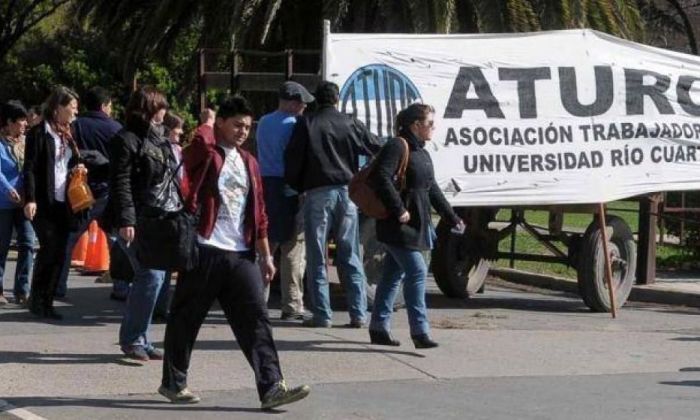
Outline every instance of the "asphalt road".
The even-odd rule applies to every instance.
[[[160,377],[160,363],[134,364],[120,359],[116,340],[122,304],[108,300],[109,285],[94,284],[93,277],[72,277],[71,292],[61,308],[68,319],[60,324],[44,324],[13,307],[0,308],[0,398],[10,404],[0,418],[93,419],[287,418],[296,419],[597,419],[700,419],[700,311],[680,307],[635,304],[625,307],[615,321],[606,314],[590,313],[576,296],[519,287],[500,282],[490,282],[486,293],[469,300],[446,300],[431,283],[428,298],[434,336],[441,346],[433,350],[415,350],[410,343],[405,310],[395,313],[394,333],[404,343],[398,349],[368,345],[367,331],[342,328],[348,314],[336,310],[333,329],[306,329],[293,322],[274,321],[275,334],[285,375],[290,383],[311,383],[312,395],[304,401],[272,413],[260,413],[251,374],[219,310],[214,308],[203,329],[194,353],[189,385],[204,398],[200,405],[180,407],[168,404],[156,392]],[[161,342],[164,326],[156,323],[152,332],[156,341]],[[280,315],[273,300],[271,317]],[[334,306],[342,309],[342,299],[335,299]]]

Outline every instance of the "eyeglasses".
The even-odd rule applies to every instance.
[[[424,127],[431,128],[431,129],[434,128],[434,120],[419,120],[415,122],[415,123],[420,125]]]

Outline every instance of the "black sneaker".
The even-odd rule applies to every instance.
[[[356,319],[352,319],[348,324],[344,325],[348,328],[360,329],[365,327],[366,325],[365,321]]]
[[[283,405],[292,403],[300,400],[308,396],[310,392],[310,387],[307,385],[303,385],[290,389],[289,389],[284,380],[282,380],[274,385],[262,398],[261,409],[268,410]]]
[[[127,358],[140,361],[149,361],[150,359],[147,351],[141,346],[127,346],[121,348]]]
[[[305,318],[303,313],[290,313],[282,312],[280,318],[282,320],[304,320],[304,318]]]
[[[121,301],[123,302],[127,300],[127,296],[125,294],[124,296],[114,293],[116,292],[111,292],[110,295],[110,299],[113,300],[117,301]]]
[[[332,328],[332,322],[330,321],[325,321],[320,323],[316,322],[313,318],[307,318],[302,321],[302,326],[306,327],[315,328]]]
[[[154,348],[150,348],[152,349],[146,350],[147,355],[150,360],[163,360],[164,355],[162,351],[158,349]]]

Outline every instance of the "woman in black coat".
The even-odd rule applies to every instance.
[[[78,110],[78,95],[67,87],[57,87],[47,99],[43,112],[43,122],[32,128],[26,137],[25,158],[23,172],[25,201],[24,210],[25,216],[32,221],[40,246],[35,263],[30,295],[29,311],[40,317],[59,320],[63,317],[53,309],[55,291],[64,262],[69,230],[70,212],[66,195],[70,173],[78,167],[85,171],[84,166],[78,165],[77,150],[71,134],[70,124],[74,120]]]
[[[375,344],[398,346],[400,342],[391,336],[390,327],[393,304],[402,280],[412,340],[416,348],[430,348],[439,345],[430,338],[425,297],[425,286],[427,267],[421,252],[432,249],[435,233],[431,219],[431,204],[442,217],[460,229],[464,228],[463,222],[454,212],[436,183],[431,159],[424,146],[431,138],[434,127],[434,111],[433,106],[415,103],[398,113],[397,124],[399,137],[389,140],[377,156],[370,180],[390,214],[388,218],[376,221],[377,239],[385,245],[386,251],[382,278],[377,287],[374,306],[369,330],[371,342]],[[396,174],[407,146],[409,151],[409,158],[403,188],[396,184]]]

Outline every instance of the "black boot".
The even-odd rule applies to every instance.
[[[58,321],[63,320],[63,315],[62,315],[56,311],[54,307],[46,307],[48,308],[44,308],[43,315],[45,319],[57,320]]]
[[[400,341],[393,338],[389,332],[376,330],[371,330],[370,328],[369,332],[371,344],[391,346],[400,346]]]
[[[28,308],[29,312],[38,317],[43,317],[43,307],[42,300],[33,290],[28,301]]]
[[[438,347],[438,343],[434,341],[430,338],[428,334],[422,334],[413,336],[412,337],[413,342],[416,349],[425,349]]]

